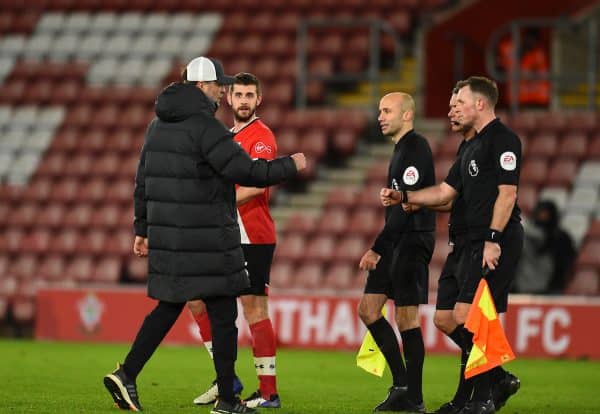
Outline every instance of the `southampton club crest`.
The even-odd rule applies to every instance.
[[[475,160],[471,160],[469,163],[468,169],[470,176],[474,177],[478,175],[479,171],[479,168]]]
[[[98,330],[102,314],[104,310],[104,305],[93,292],[88,292],[85,297],[77,302],[77,306],[82,327],[84,332],[90,334],[94,333]]]

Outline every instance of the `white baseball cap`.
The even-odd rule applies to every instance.
[[[203,56],[192,59],[187,66],[187,74],[186,76],[188,81],[215,81],[221,85],[230,85],[235,83],[235,77],[225,75],[223,67],[220,61],[212,58],[202,57]]]

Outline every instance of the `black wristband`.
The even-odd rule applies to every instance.
[[[490,242],[499,243],[502,238],[503,234],[502,232],[491,228],[489,228],[485,240]]]
[[[401,191],[400,189],[401,195],[400,203],[406,203],[408,201],[408,197],[406,189],[402,189]]]

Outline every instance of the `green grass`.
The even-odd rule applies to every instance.
[[[0,340],[1,365],[0,413],[118,413],[102,384],[102,377],[114,368],[115,362],[123,358],[128,349],[128,345],[85,344]],[[278,352],[278,386],[284,407],[276,412],[280,414],[353,413],[368,413],[385,395],[390,382],[388,372],[382,380],[355,367],[355,354],[346,352],[321,352],[283,349]],[[521,378],[522,388],[500,412],[508,414],[598,413],[600,404],[598,389],[600,385],[600,362],[518,359],[507,367]],[[214,374],[204,347],[163,346],[157,351],[138,379],[138,388],[145,413],[209,413],[210,407],[196,407],[190,402],[213,380]],[[432,411],[450,397],[455,389],[457,372],[457,356],[428,356],[425,361],[424,392],[427,407]],[[252,392],[257,385],[249,349],[241,349],[237,366],[238,373],[246,385],[244,394]]]

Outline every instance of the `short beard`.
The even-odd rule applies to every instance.
[[[252,118],[255,115],[256,109],[255,109],[251,111],[248,116],[244,117],[242,117],[240,116],[238,111],[234,111],[234,117],[237,122],[246,122]]]

